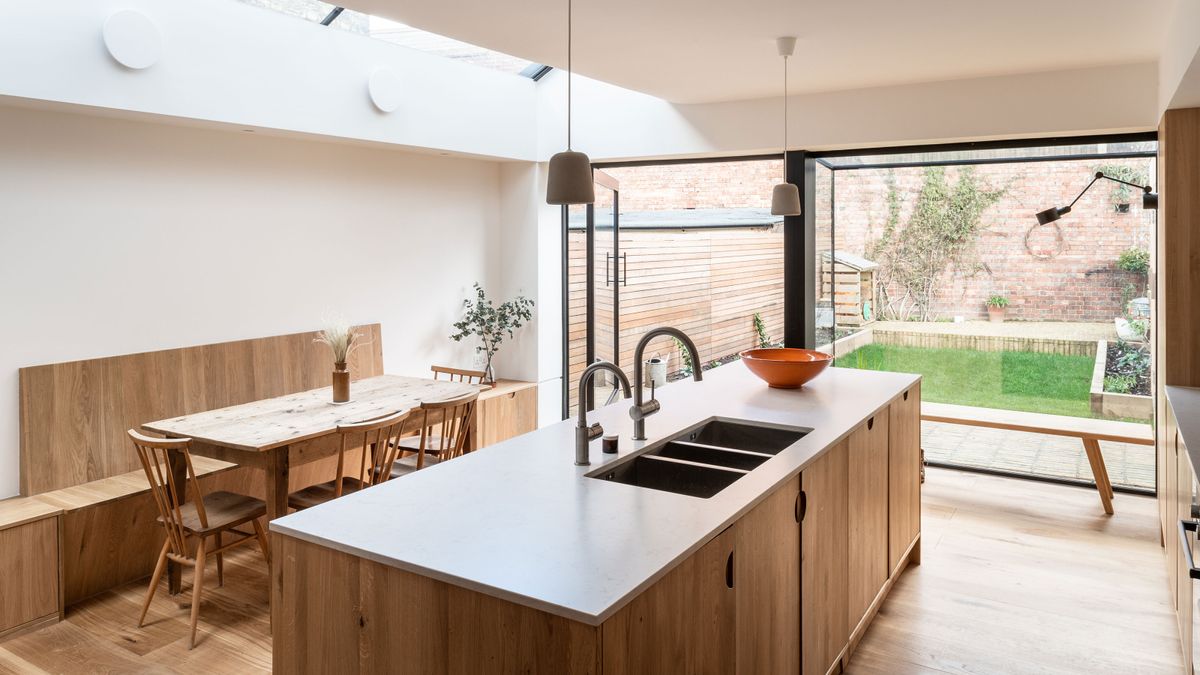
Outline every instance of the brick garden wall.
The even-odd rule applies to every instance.
[[[784,170],[782,160],[762,160],[742,162],[712,162],[692,164],[613,168],[604,170],[620,182],[621,211],[646,211],[715,208],[770,208],[772,186],[782,181]]]
[[[972,168],[982,186],[1006,189],[1005,195],[985,212],[976,251],[980,269],[972,274],[950,273],[939,283],[932,309],[937,317],[986,318],[985,299],[995,293],[1010,298],[1010,319],[1105,322],[1123,313],[1122,302],[1127,284],[1132,284],[1142,296],[1145,280],[1114,266],[1119,253],[1133,247],[1148,249],[1155,213],[1142,211],[1136,190],[1128,213],[1117,213],[1111,198],[1115,184],[1098,183],[1059,224],[1062,238],[1060,246],[1054,226],[1037,228],[1033,213],[1049,207],[1069,203],[1101,164],[1126,164],[1154,176],[1153,158],[1092,160],[983,165]],[[781,179],[782,161],[753,161],[608,169],[621,183],[622,212],[698,208],[769,208],[770,187]],[[901,224],[908,220],[923,181],[924,169],[919,168],[846,170],[836,171],[836,249],[865,256],[887,220],[887,176],[892,174],[901,198]],[[818,171],[817,244],[827,250],[831,241],[829,193],[830,171]],[[962,169],[947,168],[947,182],[953,185]]]
[[[933,310],[940,319],[958,315],[978,319],[986,316],[985,300],[994,293],[1010,298],[1009,318],[1028,320],[1107,322],[1123,314],[1122,297],[1127,283],[1137,287],[1135,297],[1143,295],[1145,280],[1115,267],[1120,252],[1133,247],[1149,250],[1155,212],[1144,212],[1135,189],[1129,213],[1117,213],[1112,198],[1114,183],[1099,183],[1057,224],[1061,232],[1061,243],[1053,225],[1038,227],[1033,214],[1050,206],[1065,205],[1088,183],[1099,164],[1126,164],[1139,168],[1149,176],[1154,176],[1153,158],[983,165],[972,168],[981,186],[1006,189],[1005,195],[983,214],[976,259],[982,268],[972,274],[946,274],[935,295]],[[901,199],[900,224],[908,220],[923,182],[923,168],[839,170],[835,178],[836,248],[864,256],[887,222],[887,176],[892,174]],[[947,183],[952,187],[962,169],[947,168]]]

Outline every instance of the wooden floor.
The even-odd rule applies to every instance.
[[[1119,494],[1114,501],[1115,516],[1103,516],[1093,490],[929,468],[923,494],[922,565],[909,569],[899,580],[845,671],[852,675],[905,675],[919,673],[983,673],[992,674],[1067,673],[1076,674],[1183,673],[1182,659],[1166,579],[1165,554],[1159,542],[1155,499]]]
[[[136,623],[147,585],[144,580],[69,607],[66,620],[0,643],[0,673],[268,673],[271,665],[267,567],[257,550],[245,545],[226,555],[223,587],[216,586],[215,562],[208,563],[195,650],[188,651],[188,613],[190,606],[191,570],[185,570],[183,593],[173,598],[166,593],[166,579],[162,581],[147,617],[147,626],[138,630]]]
[[[924,489],[923,564],[905,572],[846,669],[852,675],[930,673],[1181,673],[1182,666],[1165,579],[1164,552],[1159,548],[1154,499],[1117,495],[1115,517],[1101,516],[1094,491],[930,468]],[[133,627],[145,588],[140,582],[69,608],[66,621],[0,643],[0,673],[169,672],[224,673],[266,672],[271,667],[265,565],[252,549],[243,548],[227,559],[225,587],[205,592],[197,648],[188,652],[185,593],[178,604],[160,589],[144,630]]]

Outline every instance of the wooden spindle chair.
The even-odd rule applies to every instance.
[[[334,480],[309,487],[289,495],[288,502],[289,507],[299,510],[315,506],[381,482],[391,477],[390,468],[401,452],[398,442],[406,424],[416,409],[401,411],[361,422],[337,425],[336,430],[341,439],[337,465],[337,476]],[[357,449],[362,450],[356,476],[347,475],[347,454]]]
[[[462,396],[441,401],[422,402],[419,409],[420,435],[404,437],[398,442],[403,456],[393,465],[392,474],[398,476],[423,468],[427,457],[434,463],[452,459],[470,451],[467,442],[479,393],[473,392]],[[409,457],[409,453],[415,453],[415,457]]]
[[[433,365],[431,369],[434,375],[434,380],[442,380],[441,375],[446,375],[449,381],[454,381],[463,382],[471,384],[480,384],[486,375],[485,371],[462,369],[452,367]]]
[[[204,495],[193,467],[189,451],[191,439],[168,439],[148,437],[130,428],[128,432],[148,480],[159,515],[157,520],[165,527],[167,537],[156,563],[137,626],[141,628],[168,560],[193,567],[194,571],[191,608],[189,649],[194,648],[206,560],[211,555],[217,555],[219,581],[223,582],[222,554],[225,550],[256,540],[265,560],[269,561],[269,549],[264,529],[258,518],[266,516],[265,502],[252,497],[221,491]],[[175,461],[184,463],[183,479],[179,479],[172,470],[169,458],[174,453]],[[251,522],[254,532],[245,532],[235,528]],[[222,536],[227,532],[237,537],[229,543],[222,543]],[[186,501],[187,491],[191,491],[192,501]],[[190,539],[196,542],[193,550]]]

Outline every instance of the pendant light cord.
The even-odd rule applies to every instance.
[[[788,148],[787,138],[788,128],[788,56],[784,54],[783,85],[783,106],[784,110],[783,123],[783,151],[786,166],[786,155]]]
[[[568,52],[567,81],[568,116],[567,123],[567,151],[572,150],[571,139],[572,96],[572,30],[573,26],[572,19],[572,0],[568,0]]]

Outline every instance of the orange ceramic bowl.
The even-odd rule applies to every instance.
[[[746,350],[740,353],[742,362],[757,376],[773,388],[790,389],[798,388],[823,372],[833,360],[833,356],[825,353],[807,349],[789,348],[762,348]]]

